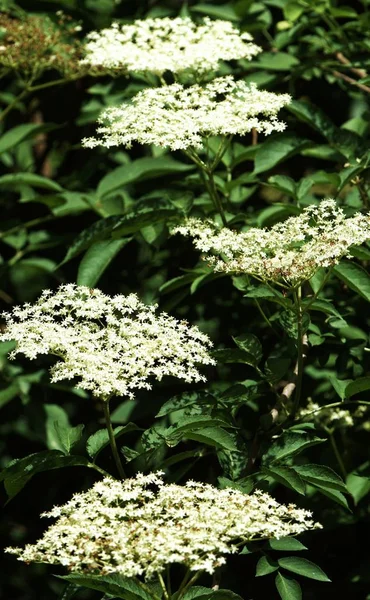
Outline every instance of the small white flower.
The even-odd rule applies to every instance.
[[[213,21],[206,17],[202,24],[198,25],[189,18],[158,18],[135,21],[131,24],[121,25],[115,23],[109,28],[88,34],[85,49],[87,54],[81,63],[95,67],[130,72],[151,72],[160,75],[167,71],[178,74],[188,69],[201,75],[217,69],[221,60],[251,59],[263,50],[253,43],[250,34],[239,32],[230,21],[218,20]]]
[[[298,417],[303,418],[312,419],[318,426],[336,429],[347,427],[353,427],[355,424],[355,420],[362,418],[369,408],[366,406],[359,406],[354,410],[350,411],[350,410],[338,407],[329,407],[321,406],[309,399],[307,405],[299,410]]]
[[[256,84],[236,81],[230,76],[217,78],[204,86],[194,85],[186,88],[179,83],[159,88],[151,88],[141,91],[128,102],[118,107],[109,108],[102,113],[98,121],[103,125],[96,130],[100,137],[84,139],[81,143],[86,147],[104,146],[109,147],[122,145],[129,148],[134,141],[143,144],[152,144],[177,150],[184,150],[190,147],[202,148],[204,137],[215,136],[244,135],[254,129],[260,133],[269,134],[273,131],[284,131],[285,124],[277,119],[277,113],[292,100],[288,94],[277,94],[257,89]]]
[[[121,573],[128,577],[143,576],[149,579],[173,563],[183,564],[193,571],[205,571],[212,574],[216,568],[225,563],[225,555],[237,552],[236,542],[295,535],[307,530],[322,527],[312,520],[310,512],[292,505],[281,505],[267,494],[258,490],[250,496],[231,488],[220,490],[210,485],[196,482],[189,482],[184,486],[163,483],[162,473],[140,475],[122,482],[107,478],[97,483],[87,492],[73,496],[68,503],[44,515],[58,519],[37,543],[23,548],[9,548],[5,551],[16,555],[23,561],[62,564],[72,571],[98,574]]]
[[[167,374],[190,382],[206,381],[197,368],[198,364],[208,365],[216,363],[207,353],[212,341],[195,327],[191,327],[186,321],[179,321],[165,313],[155,314],[156,306],[143,305],[135,294],[110,297],[98,290],[72,284],[61,285],[54,294],[46,289],[34,305],[26,304],[21,307],[15,307],[12,312],[4,314],[7,324],[6,331],[0,337],[0,341],[15,340],[17,345],[11,356],[21,353],[32,360],[41,354],[52,354],[61,359],[51,368],[52,382],[67,379],[79,378],[78,387],[91,391],[96,396],[106,399],[113,395],[133,397],[135,389],[151,389],[149,378],[160,380]]]
[[[188,219],[181,225],[174,228],[172,233],[179,233],[194,238],[195,247],[203,252],[207,253],[206,258],[216,271],[238,274],[247,273],[263,281],[283,282],[289,285],[296,285],[311,278],[320,267],[328,268],[338,263],[343,256],[350,258],[349,247],[360,244],[370,238],[370,216],[359,213],[348,219],[333,199],[325,199],[318,205],[312,205],[304,209],[299,216],[292,217],[269,228],[251,228],[246,231],[239,232],[224,228],[219,229],[211,222],[192,218]]]

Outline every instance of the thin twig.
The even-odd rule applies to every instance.
[[[357,87],[363,91],[367,93],[370,93],[370,87],[363,84],[345,74],[335,70],[331,70],[330,72],[336,77],[341,79]]]
[[[358,77],[363,78],[367,77],[368,74],[367,74],[366,70],[357,68],[349,65],[351,65],[351,63],[341,52],[337,52],[335,55],[338,61],[342,63],[343,65],[348,66],[349,66],[351,72],[352,72],[358,76]]]

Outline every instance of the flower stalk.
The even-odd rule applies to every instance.
[[[297,352],[296,375],[296,384],[293,408],[291,415],[293,420],[299,408],[301,396],[303,374],[304,362],[304,338],[303,321],[302,302],[301,304],[302,296],[302,289],[300,285],[293,293],[294,302],[297,316]]]
[[[109,406],[109,400],[105,400],[107,401],[103,401],[103,407],[106,425],[109,437],[109,440],[113,456],[119,475],[121,479],[125,479],[126,475],[124,470],[122,464],[118,450],[115,437],[114,432],[112,425]]]

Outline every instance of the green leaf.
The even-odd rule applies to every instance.
[[[304,464],[306,465],[294,466],[295,471],[306,481],[312,485],[318,484],[325,487],[339,491],[339,492],[348,493],[348,491],[343,480],[337,473],[327,466],[315,464]]]
[[[285,108],[290,112],[296,116],[296,117],[309,125],[319,133],[331,141],[334,140],[339,128],[334,123],[321,109],[309,102],[294,100]]]
[[[321,159],[319,160],[324,160],[336,162],[341,162],[343,157],[341,153],[334,149],[331,145],[327,144],[317,144],[311,148],[304,149],[301,153],[302,156],[306,156]]]
[[[327,497],[332,501],[338,504],[347,510],[351,511],[350,510],[348,502],[344,494],[331,487],[326,485],[327,484],[322,484],[317,481],[314,483],[308,485],[312,485],[312,489],[317,491],[321,493]]]
[[[333,273],[350,288],[366,300],[370,302],[370,276],[364,269],[357,264],[349,261],[342,261],[333,268]]]
[[[257,225],[260,227],[268,227],[273,225],[287,218],[292,215],[299,215],[301,211],[300,211],[298,207],[293,204],[281,204],[276,202],[273,205],[263,209],[260,211],[257,217]]]
[[[249,494],[253,491],[254,485],[252,477],[247,477],[239,479],[236,481],[227,478],[227,477],[220,476],[217,478],[220,489],[224,489],[229,488],[235,489],[241,491],[242,493]]]
[[[298,540],[292,537],[283,537],[285,538],[275,539],[273,538],[268,541],[269,549],[277,551],[288,551],[290,552],[306,550],[308,549]]]
[[[30,173],[16,173],[12,174],[4,175],[0,177],[0,187],[4,187],[12,189],[16,188],[19,185],[26,185],[32,187],[44,189],[59,192],[63,191],[63,189],[59,184],[52,180],[42,176],[36,174]]]
[[[236,13],[232,3],[229,3],[218,6],[210,4],[202,3],[197,4],[191,8],[191,12],[198,12],[219,19],[234,21],[239,21],[239,17]]]
[[[253,63],[255,67],[259,67],[267,70],[280,71],[289,71],[293,68],[299,64],[299,60],[291,54],[284,52],[263,52]]]
[[[265,375],[267,379],[270,383],[276,383],[280,381],[287,372],[292,362],[290,358],[276,356],[274,355],[269,357],[266,361],[264,369]]]
[[[288,577],[284,575],[279,572],[275,579],[275,584],[278,592],[282,600],[302,600],[302,593],[300,585],[297,581]]]
[[[135,182],[162,177],[166,175],[181,173],[194,169],[194,165],[188,165],[175,160],[169,156],[160,156],[162,157],[141,158],[125,165],[119,167],[108,173],[100,182],[97,188],[97,196],[101,198],[118,190],[125,185]]]
[[[229,590],[215,590],[200,586],[193,586],[186,592],[182,599],[183,600],[191,600],[195,599],[200,600],[243,600],[240,596]]]
[[[299,119],[308,124],[319,133],[324,136],[327,140],[349,160],[354,160],[357,156],[361,156],[366,150],[361,137],[350,131],[343,130],[336,126],[332,120],[319,108],[309,102],[294,100],[285,108],[292,113]]]
[[[202,392],[186,392],[180,395],[175,396],[163,404],[156,416],[157,418],[165,416],[175,411],[181,410],[188,407],[195,405],[203,405],[207,407],[211,407],[215,405],[216,399],[210,394],[200,391]]]
[[[87,452],[91,458],[95,460],[97,456],[103,449],[109,445],[109,435],[107,430],[108,429],[104,428],[99,430],[90,436],[87,440],[86,444],[86,448]],[[116,438],[126,433],[141,430],[136,425],[132,423],[128,423],[127,425],[114,428],[114,434]]]
[[[329,582],[331,581],[318,565],[306,559],[294,556],[290,557],[282,558],[278,560],[279,566],[287,570],[305,577],[313,579],[324,582]]]
[[[39,133],[50,130],[50,126],[45,125],[33,124],[24,124],[15,127],[8,131],[0,137],[0,154],[13,148],[22,142],[33,137]]]
[[[337,18],[358,18],[359,16],[355,9],[349,6],[342,6],[338,8],[331,6],[330,11],[333,16]]]
[[[77,586],[73,584],[68,584],[62,592],[62,594],[59,598],[59,600],[70,600],[76,595],[80,588]]]
[[[189,283],[192,283],[195,277],[194,272],[176,277],[166,282],[160,286],[159,291],[162,294],[166,294],[186,286],[187,287]]]
[[[310,298],[308,298],[302,301],[302,306],[304,307],[309,306],[309,309],[312,310],[318,311],[331,316],[334,316],[340,319],[342,318],[340,314],[336,308],[332,305],[331,301],[327,300],[317,299],[312,302]],[[311,278],[310,283],[313,282]]]
[[[208,415],[197,414],[193,416],[186,416],[181,418],[178,423],[175,424],[168,427],[164,435],[165,439],[167,445],[171,446],[175,445],[184,438],[188,438],[190,433],[197,433],[202,429],[207,429],[215,427],[229,426],[229,424],[222,419],[218,418],[213,418]]]
[[[290,196],[295,197],[296,189],[296,182],[290,177],[283,175],[275,175],[270,177],[269,177],[267,181],[269,185],[270,185],[279,190],[289,195]]]
[[[247,291],[244,296],[250,298],[265,299],[269,301],[274,302],[286,308],[291,305],[291,301],[283,296],[278,290],[273,291],[266,285],[262,284],[257,286],[248,286]]]
[[[346,386],[345,391],[345,398],[351,398],[351,397],[361,393],[370,389],[370,377],[361,377],[351,382]]]
[[[60,448],[66,453],[64,454],[70,454],[70,452],[73,448],[81,439],[84,428],[84,424],[80,424],[74,427],[69,426],[67,427],[63,424],[56,422],[54,425],[56,433],[59,439]]]
[[[239,451],[235,440],[235,436],[226,431],[220,427],[209,427],[196,431],[188,432],[186,436],[189,439],[200,442],[200,443],[222,449],[232,451]]]
[[[329,377],[330,382],[338,395],[342,400],[345,400],[346,396],[346,390],[348,386],[348,384],[352,383],[353,380],[345,379],[347,380],[340,380],[333,376]]]
[[[247,364],[254,367],[256,366],[256,362],[255,358],[250,353],[240,349],[234,348],[224,348],[211,351],[211,356],[215,359],[217,363],[242,363]]]
[[[75,466],[84,466],[90,468],[96,467],[83,456],[66,456],[61,452],[57,450],[47,450],[38,453],[32,454],[21,459],[14,461],[0,473],[0,481],[4,481],[6,491],[10,500],[21,491],[28,481],[35,475],[41,472],[61,468]]]
[[[175,209],[138,209],[121,217],[120,221],[116,224],[112,231],[112,236],[114,239],[119,238],[128,234],[134,233],[147,226],[169,220],[169,219],[178,215],[178,211]]]
[[[175,209],[138,209],[124,215],[114,215],[100,220],[84,230],[76,237],[73,243],[68,250],[60,266],[66,263],[94,244],[99,241],[106,240],[112,237],[117,238],[121,238],[128,234],[135,232],[144,227],[166,220],[170,217],[178,214]]]
[[[109,238],[114,227],[119,223],[122,218],[122,215],[115,215],[97,221],[90,226],[79,233],[68,250],[61,264],[62,265],[74,258],[98,241]]]
[[[370,249],[364,246],[352,246],[350,249],[350,254],[354,257],[360,260],[366,260],[366,261],[370,260]]]
[[[121,598],[124,600],[153,600],[153,597],[147,592],[142,584],[133,578],[127,578],[120,574],[111,574],[102,576],[86,575],[73,574],[65,576],[58,576],[62,579],[79,586],[99,591],[117,598]]]
[[[294,455],[298,454],[307,448],[324,442],[325,440],[317,437],[307,432],[286,431],[279,437],[273,443],[263,457],[263,464],[268,465],[269,469],[271,464],[283,460]]]
[[[306,489],[305,484],[303,480],[300,476],[293,468],[286,466],[279,466],[272,466],[268,468],[262,466],[262,473],[266,474],[287,487],[294,490],[303,495],[305,494]]]
[[[64,451],[64,449],[61,443],[59,434],[57,432],[55,425],[58,424],[62,428],[66,429],[70,427],[68,415],[61,406],[54,404],[47,404],[42,407],[46,415],[45,425],[46,439],[46,444],[49,450],[53,450],[54,449]]]
[[[356,506],[360,501],[360,500],[369,494],[370,490],[370,478],[368,477],[360,476],[354,473],[348,475],[346,482],[346,485],[349,492],[352,496]]]
[[[289,1],[286,3],[284,3],[283,8],[284,18],[293,23],[299,18],[306,8],[303,6],[298,2],[293,1]]]
[[[277,570],[279,567],[278,563],[274,560],[267,556],[262,556],[259,560],[256,567],[256,577],[267,575]]]
[[[293,310],[289,309],[281,312],[278,319],[279,323],[289,337],[295,340],[297,339],[298,331],[297,316]],[[310,318],[307,312],[303,313],[302,324],[304,334],[307,331],[310,324]]]
[[[76,283],[77,285],[86,286],[93,288],[109,265],[123,247],[127,245],[131,238],[122,238],[124,239],[110,240],[104,240],[96,242],[87,250],[79,265]]]
[[[258,149],[256,154],[254,172],[255,174],[265,172],[278,164],[296,154],[313,143],[308,140],[300,137],[293,133],[281,133],[269,137]]]
[[[185,461],[191,458],[193,463],[195,462],[194,459],[200,458],[203,454],[201,449],[198,449],[182,452],[176,454],[166,459],[162,463],[162,468],[165,469],[179,463],[180,462]]]
[[[253,363],[257,366],[260,361],[263,354],[262,346],[260,342],[256,336],[252,334],[244,334],[237,337],[233,337],[234,341],[240,349],[249,354]]]

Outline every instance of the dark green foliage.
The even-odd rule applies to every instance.
[[[92,135],[101,110],[118,105],[146,86],[159,84],[156,78],[95,76],[69,65],[67,72],[43,67],[29,80],[22,70],[5,68],[0,60],[0,131],[1,275],[0,298],[3,311],[23,302],[33,302],[45,288],[55,289],[60,283],[73,282],[110,293],[136,294],[178,318],[188,320],[210,336],[217,365],[204,370],[208,383],[190,386],[173,379],[154,384],[152,391],[140,390],[135,400],[112,399],[113,435],[127,475],[164,469],[167,481],[183,483],[190,478],[249,493],[256,487],[267,491],[284,504],[294,503],[311,511],[324,528],[303,536],[303,543],[293,538],[252,542],[212,579],[206,574],[181,599],[185,600],[283,599],[369,598],[368,543],[370,483],[369,424],[370,355],[369,346],[370,244],[351,248],[351,254],[328,272],[321,268],[302,288],[301,313],[297,310],[296,291],[278,288],[243,275],[231,276],[213,272],[186,238],[170,235],[171,227],[188,215],[219,220],[195,164],[182,154],[148,146],[88,150],[81,148],[81,138]],[[270,136],[235,136],[215,169],[215,186],[223,200],[228,222],[233,229],[273,226],[323,198],[335,197],[348,216],[370,209],[370,81],[370,0],[347,3],[341,0],[229,0],[142,0],[138,1],[90,0],[0,0],[0,14],[27,21],[30,16],[48,17],[57,25],[56,12],[62,10],[83,28],[77,39],[118,19],[127,23],[146,16],[189,16],[198,21],[204,16],[229,20],[252,35],[264,52],[252,60],[221,65],[221,74],[231,73],[272,92],[292,94],[293,102],[282,111],[287,130]],[[51,385],[47,370],[54,360],[45,356],[32,361],[7,359],[12,343],[0,343],[1,478],[5,486],[5,515],[0,530],[7,545],[22,545],[40,538],[45,525],[37,516],[115,470],[101,404],[69,382]],[[120,598],[138,600],[163,597],[157,582],[146,586],[121,576],[64,575],[57,580],[43,565],[25,566],[6,554],[0,595],[11,600]],[[351,412],[354,424],[328,419],[324,406]],[[183,575],[174,568],[174,580],[179,583]],[[303,551],[308,558],[285,555]],[[210,139],[211,151],[220,140]]]

